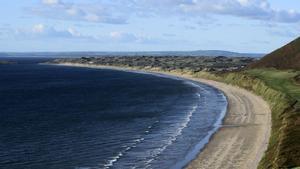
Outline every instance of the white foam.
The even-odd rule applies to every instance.
[[[187,80],[189,81],[184,81],[184,83],[197,88],[200,88],[200,86],[192,81],[191,81]]]
[[[114,165],[112,164],[117,161],[122,155],[122,153],[120,153],[116,156],[110,158],[112,159],[108,160],[107,164],[104,164],[104,167],[107,168],[109,168]]]
[[[192,110],[188,112],[186,117],[184,121],[183,121],[177,129],[173,136],[171,137],[163,147],[155,149],[151,159],[146,162],[146,165],[150,164],[154,159],[156,157],[164,151],[165,151],[166,148],[171,145],[176,141],[178,136],[182,135],[182,133],[183,129],[187,127],[193,115],[196,111],[198,107],[198,105],[194,105],[196,106],[193,106]],[[200,96],[199,97],[200,99]]]
[[[143,141],[144,139],[145,138],[140,138],[135,140],[134,139],[135,143],[139,143]]]
[[[128,147],[124,150],[127,151],[131,149],[131,147]]]
[[[223,120],[225,116],[227,111],[228,103],[226,96],[223,93],[222,95],[223,99],[226,100],[226,105],[224,109],[222,111],[220,115],[214,124],[213,123],[214,128],[207,133],[206,137],[205,137],[197,144],[196,145],[192,150],[192,151],[188,153],[184,159],[184,160],[181,161],[176,163],[175,165],[170,168],[175,169],[180,169],[184,168],[185,165],[196,157],[197,155],[204,147],[209,141],[212,136],[215,132],[217,132],[221,126]]]
[[[118,155],[117,155],[113,157],[112,156],[110,160],[108,160],[107,164],[104,164],[105,169],[108,169],[113,166],[114,163],[118,161],[118,159],[120,159],[123,155],[123,153],[121,152],[119,152]]]
[[[119,160],[124,154],[133,148],[137,147],[137,143],[138,144],[144,141],[146,139],[142,137],[141,138],[135,139],[133,144],[130,146],[123,147],[125,148],[124,150],[119,152],[118,155],[117,155],[113,157],[111,157],[111,159],[107,161],[108,162],[104,165],[105,169],[108,169],[113,166],[113,164]],[[152,128],[152,126],[148,126],[148,128]],[[150,131],[146,130],[145,133],[146,131],[146,133]]]

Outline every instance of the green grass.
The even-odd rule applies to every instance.
[[[281,71],[274,69],[251,69],[253,70],[248,70],[245,72],[251,75],[262,80],[269,86],[276,90],[278,90],[286,94],[299,101],[300,99],[300,85],[296,83],[293,79],[296,75],[300,74],[300,72],[298,71],[291,71],[293,70],[287,71]]]

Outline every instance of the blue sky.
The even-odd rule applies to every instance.
[[[294,0],[9,0],[1,3],[0,12],[0,51],[13,51],[17,52],[28,51],[167,51],[198,50],[227,50],[241,52],[269,52],[300,36],[300,0]]]

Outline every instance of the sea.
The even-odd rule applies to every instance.
[[[187,165],[200,152],[220,126],[227,109],[227,99],[221,91],[213,87],[193,81],[176,77],[150,73],[61,66],[38,64],[50,60],[46,58],[0,58],[0,60],[11,60],[15,64],[0,65],[0,168],[7,169],[157,169],[180,169]]]

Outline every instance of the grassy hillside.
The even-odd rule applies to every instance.
[[[277,92],[281,93],[283,97],[273,96],[263,92],[257,92],[258,90],[252,87],[251,90],[263,96],[270,104],[272,108],[272,133],[269,146],[265,156],[260,165],[260,168],[291,168],[300,166],[300,88],[300,38],[299,38],[267,55],[260,60],[249,65],[249,69],[243,72],[246,75],[250,77],[261,81],[269,88]]]
[[[291,69],[300,70],[300,37],[286,45],[265,56],[265,57],[255,63],[249,65],[250,68],[274,68],[283,70],[284,69]]]
[[[240,86],[245,87],[264,97],[264,99],[268,101],[271,107],[272,111],[272,132],[268,149],[264,158],[261,162],[260,168],[289,168],[293,167],[300,166],[300,116],[299,105],[300,87],[296,85],[293,81],[294,72],[283,72],[275,70],[253,70],[245,72],[245,73],[242,81],[248,81],[250,84],[239,84]],[[251,79],[257,79],[263,83],[257,82],[254,80],[248,80],[249,74]]]
[[[268,169],[291,168],[300,166],[300,106],[299,102],[300,98],[300,86],[298,86],[292,78],[300,73],[299,72],[293,71],[280,71],[272,69],[255,69],[253,70],[248,70],[243,72],[227,73],[215,75],[209,73],[199,72],[193,75],[196,77],[206,78],[224,82],[245,88],[261,96],[270,104],[272,111],[272,129],[271,136],[268,148],[264,157],[260,163],[259,168],[262,169]]]
[[[262,80],[269,86],[279,91],[283,92],[292,97],[295,99],[300,100],[300,85],[294,80],[296,76],[300,74],[300,72],[298,71],[291,71],[293,70],[287,71],[281,71],[274,69],[254,69],[250,70],[245,71],[249,74]]]

